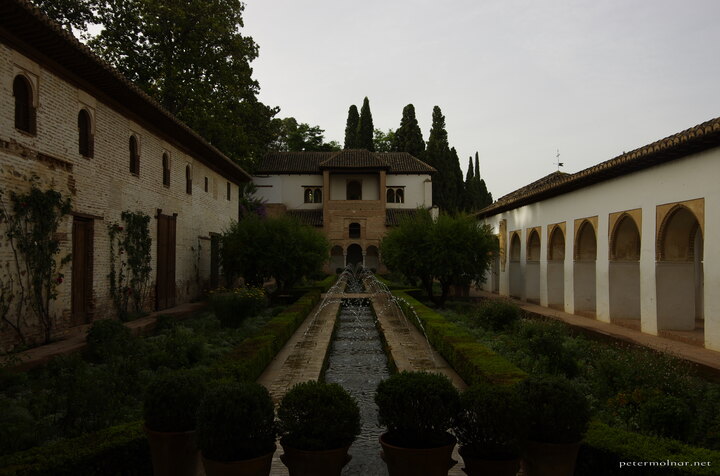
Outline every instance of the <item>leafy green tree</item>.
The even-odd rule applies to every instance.
[[[434,221],[428,211],[420,209],[415,215],[402,221],[399,226],[389,231],[381,243],[381,251],[385,264],[392,270],[398,271],[411,280],[419,279],[429,298],[437,305],[442,307],[446,301],[451,284],[480,283],[484,281],[486,272],[497,249],[497,242],[490,229],[487,225],[480,226],[472,216],[442,214]],[[440,283],[441,292],[439,296],[434,293],[433,284],[436,280]]]
[[[422,158],[425,151],[425,144],[420,127],[416,118],[415,111],[413,104],[409,104],[404,107],[400,127],[396,130],[392,146],[392,150],[398,152],[407,152],[418,158]]]
[[[360,113],[360,116],[357,131],[357,140],[356,147],[362,149],[366,149],[370,151],[374,151],[373,135],[374,131],[373,121],[368,98],[365,96]]]
[[[359,122],[360,118],[357,107],[354,105],[350,105],[348,112],[348,117],[346,123],[344,149],[353,149],[358,148],[358,142],[357,135]]]
[[[89,23],[93,23],[98,20],[96,12],[100,2],[97,0],[33,0],[33,3],[37,6],[47,15],[68,30],[76,29],[85,31]]]
[[[259,287],[268,279],[274,278],[277,284],[277,293],[287,293],[294,284],[303,277],[318,271],[329,256],[329,243],[323,234],[315,228],[300,224],[296,219],[285,215],[273,218],[264,218],[250,214],[234,224],[223,234],[221,260],[228,282],[232,282],[237,276],[242,276],[246,284]]]
[[[276,131],[276,138],[270,146],[270,150],[281,151],[327,151],[340,150],[339,144],[334,141],[327,143],[324,140],[324,130],[317,126],[311,126],[306,123],[298,123],[294,117],[281,119],[277,118],[273,120],[273,126]]]
[[[376,152],[392,152],[392,145],[394,140],[395,132],[390,129],[386,133],[379,129],[375,129],[373,138],[374,148]]]

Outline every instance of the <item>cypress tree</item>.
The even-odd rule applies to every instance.
[[[452,199],[450,210],[456,211],[461,209],[463,207],[464,191],[464,186],[462,172],[459,162],[459,157],[455,148],[453,147],[450,152],[448,167],[451,175],[451,201]]]
[[[350,149],[357,148],[357,135],[359,120],[359,116],[357,108],[355,105],[351,105],[348,112],[348,116],[346,124],[345,135],[344,149]]]
[[[480,181],[479,162],[479,155],[477,151],[476,150],[475,159],[475,174],[474,174],[478,181],[479,179]]]
[[[452,172],[448,166],[451,162],[450,153],[445,126],[445,119],[439,107],[433,107],[432,124],[424,158],[426,162],[437,170],[433,177],[432,185],[433,193],[433,203],[444,210],[453,211],[454,199]]]
[[[374,151],[374,145],[373,140],[374,128],[368,98],[365,97],[361,108],[359,122],[357,128],[357,141],[356,146],[357,148],[366,149],[370,151]]]
[[[473,179],[474,176],[473,171],[472,156],[470,156],[469,160],[468,169],[466,175],[466,180],[465,178],[466,185],[470,183]]]
[[[418,158],[422,158],[425,151],[425,143],[423,139],[421,130],[417,121],[415,111],[413,104],[409,104],[404,107],[400,125],[395,134],[395,138],[393,142],[392,150],[398,152],[407,152]]]

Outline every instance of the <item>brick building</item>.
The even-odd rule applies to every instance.
[[[56,336],[73,326],[113,315],[108,283],[109,242],[107,225],[119,221],[122,211],[141,211],[151,217],[152,257],[152,301],[146,307],[160,309],[191,300],[217,275],[216,236],[238,215],[238,184],[250,180],[246,172],[82,45],[72,36],[24,0],[6,0],[0,3],[0,185],[7,205],[10,191],[26,192],[34,175],[41,190],[52,188],[72,199],[72,216],[61,224],[62,255],[73,252],[73,261],[63,269],[65,279],[52,306]],[[7,279],[12,269],[6,266],[14,259],[0,223],[0,279]],[[0,324],[0,349],[8,349],[16,340],[9,326]],[[40,332],[36,320],[27,316],[27,333],[31,338]]]
[[[418,207],[428,208],[432,207],[432,186],[431,177],[435,169],[407,153],[375,153],[365,150],[343,150],[334,152],[272,152],[265,157],[253,178],[258,190],[257,195],[264,200],[271,214],[287,213],[298,217],[302,222],[322,228],[331,243],[331,257],[326,271],[333,272],[350,264],[361,264],[384,272],[379,253],[379,245],[389,226],[397,225],[402,216],[414,213]]]

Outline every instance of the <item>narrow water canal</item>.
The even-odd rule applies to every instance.
[[[380,457],[380,445],[378,439],[382,431],[377,422],[377,410],[374,401],[374,392],[380,381],[389,377],[388,363],[376,325],[374,316],[368,299],[345,299],[339,313],[335,337],[328,355],[328,365],[325,375],[324,381],[340,384],[357,399],[360,409],[362,421],[362,432],[350,449],[353,458],[341,473],[345,476],[387,475],[387,469]]]

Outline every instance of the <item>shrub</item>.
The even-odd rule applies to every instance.
[[[41,438],[38,432],[38,425],[29,410],[17,404],[15,401],[0,394],[0,406],[3,410],[0,413],[0,455],[26,449],[38,444]]]
[[[207,352],[206,340],[203,336],[196,334],[194,330],[181,325],[178,325],[168,330],[157,336],[145,339],[146,352],[148,363],[151,368],[157,368],[162,366],[174,369],[182,368],[191,366],[199,362],[206,356]]]
[[[379,384],[375,395],[375,401],[378,407],[378,423],[388,429],[386,438],[389,442],[398,446],[417,448],[427,448],[441,446],[448,443],[448,431],[457,412],[459,401],[459,394],[445,375],[423,372],[404,372],[394,375]]]
[[[357,403],[353,397],[338,384],[324,383],[313,381],[296,384],[285,394],[278,409],[278,414],[282,443],[294,448],[308,451],[336,449],[350,445],[360,432],[360,415]]]
[[[259,384],[249,383],[222,382],[207,392],[200,405],[198,412],[196,429],[198,445],[206,459],[225,462],[251,459],[271,452],[275,449],[276,430],[273,403],[267,390]]]
[[[267,306],[267,299],[264,292],[261,288],[238,288],[231,291],[220,290],[210,294],[210,301],[212,308],[223,327],[238,327],[245,318],[256,315]]]
[[[691,424],[693,416],[687,402],[679,398],[673,396],[656,393],[651,396],[641,405],[638,418],[640,427],[643,431],[660,436],[671,437],[682,441],[686,441],[691,428]]]
[[[477,316],[482,326],[496,331],[503,330],[508,328],[521,319],[521,312],[519,307],[510,301],[495,299],[490,299],[482,303]]]
[[[455,434],[464,451],[476,457],[486,459],[515,459],[521,456],[523,443],[527,434],[527,428],[528,418],[523,400],[521,399],[516,386],[497,386],[485,384],[476,384],[464,391],[460,398],[460,410],[453,426]]]
[[[203,378],[197,373],[186,371],[178,371],[156,377],[146,389],[144,405],[144,416],[146,428],[160,432],[183,432],[195,430],[197,409],[205,391],[205,383]]]
[[[130,330],[119,321],[108,319],[94,321],[88,332],[86,340],[87,345],[84,351],[85,358],[89,361],[98,363],[107,361],[117,356],[121,356],[129,354],[135,347],[134,338]]]
[[[588,403],[585,397],[573,383],[563,377],[555,376],[532,376],[518,384],[518,390],[528,408],[532,410],[530,416],[529,439],[536,441],[551,443],[573,443],[579,441],[587,429],[590,416],[590,411]]]

